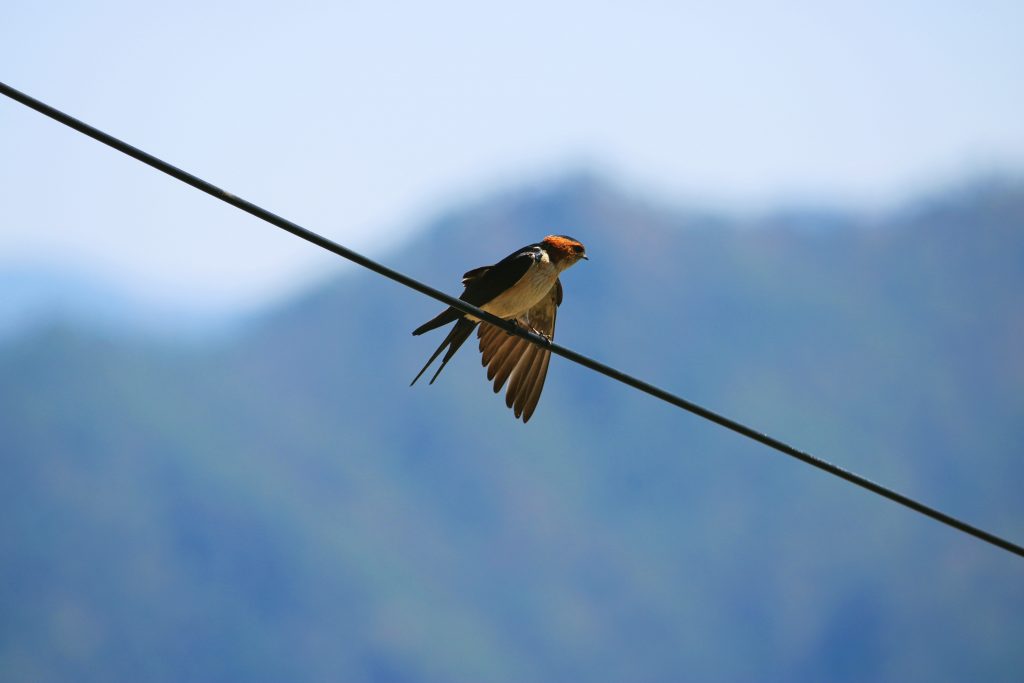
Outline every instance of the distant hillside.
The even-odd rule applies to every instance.
[[[434,302],[371,275],[356,272],[266,315],[232,341],[197,347],[100,338],[73,326],[49,328],[0,344],[0,676],[3,680],[288,681],[1012,681],[1024,674],[1024,564],[1008,555],[556,358],[538,412],[527,426],[517,423],[490,389],[469,343],[434,386],[406,386],[442,335],[414,339],[408,332],[440,309]],[[553,231],[584,241],[592,260],[567,272],[557,340],[1019,541],[1024,538],[1024,353],[1024,186],[992,184],[945,193],[880,218],[795,211],[741,221],[649,205],[590,178],[520,189],[442,216],[387,262],[456,293],[460,274]]]
[[[55,324],[75,325],[93,331],[136,336],[147,335],[196,338],[201,337],[210,338],[231,328],[238,320],[229,321],[200,305],[188,311],[181,307],[135,297],[97,273],[69,272],[53,264],[17,265],[0,261],[0,341]]]

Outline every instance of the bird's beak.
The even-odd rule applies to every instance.
[[[589,257],[585,254],[584,254],[580,257],[584,260],[589,260]]]

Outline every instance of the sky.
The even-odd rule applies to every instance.
[[[336,241],[382,259],[434,214],[502,187],[586,169],[658,201],[742,211],[806,203],[879,208],[972,174],[1024,169],[1024,6],[1022,2],[630,2],[294,2],[47,2],[7,0],[0,7],[0,80]],[[258,308],[345,268],[336,258],[132,161],[5,98],[0,99],[0,269],[44,267],[105,278],[144,299],[216,312]]]

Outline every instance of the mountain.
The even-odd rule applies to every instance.
[[[468,343],[434,386],[406,386],[442,335],[414,338],[408,332],[440,309],[437,303],[368,273],[355,272],[268,313],[229,340],[189,345],[96,335],[75,324],[37,330],[0,345],[0,675],[4,680],[291,681],[709,681],[1019,681],[1024,669],[1024,563],[1019,559],[556,357],[536,416],[524,427],[492,392]],[[458,293],[458,275],[550,232],[569,233],[586,243],[591,260],[566,273],[558,341],[1014,540],[1024,539],[1024,401],[1024,185],[990,183],[939,193],[882,216],[795,210],[746,219],[656,206],[593,179],[582,177],[513,190],[441,216],[386,262],[425,281]]]
[[[59,322],[109,334],[205,339],[228,332],[238,321],[219,321],[215,312],[201,310],[185,311],[180,306],[144,300],[124,292],[123,288],[96,273],[77,272],[54,264],[17,265],[0,263],[0,341]]]

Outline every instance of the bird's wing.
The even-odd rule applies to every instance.
[[[486,266],[474,269],[465,273],[462,280],[465,290],[459,298],[475,306],[481,307],[517,283],[535,262],[538,245],[529,245],[491,266]],[[412,334],[417,336],[450,323],[463,317],[463,313],[457,309],[449,307],[433,318],[414,330]]]
[[[514,410],[515,417],[527,422],[534,412],[544,385],[550,358],[550,351],[533,344],[488,323],[481,323],[477,332],[483,365],[487,368],[488,379],[492,380],[495,393],[499,393],[507,380],[506,405]],[[557,309],[561,302],[562,292],[560,281],[556,280],[555,284],[541,301],[514,321],[521,326],[553,340]]]
[[[484,267],[479,267],[464,273],[462,280],[463,286],[468,285],[475,280],[479,278],[492,268],[492,266],[482,266]]]
[[[510,255],[493,265],[474,269],[464,274],[463,279],[465,290],[460,298],[467,302],[479,307],[484,305],[514,286],[537,260],[539,245],[530,245]]]

